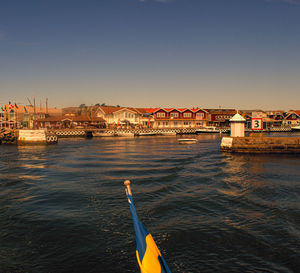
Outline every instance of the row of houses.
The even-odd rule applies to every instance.
[[[251,128],[251,118],[262,118],[264,126],[265,129],[275,127],[291,127],[297,124],[300,124],[300,110],[290,110],[286,112],[281,110],[277,111],[273,111],[253,110],[242,110],[241,112],[244,117],[246,120],[246,127]]]
[[[108,128],[196,128],[200,128],[208,126],[214,126],[220,128],[228,128],[230,119],[237,113],[237,109],[214,109],[192,108],[140,108],[124,107],[102,106],[90,107],[84,114],[77,115],[74,109],[71,111],[65,110],[61,117],[49,117],[37,120],[37,127],[44,127],[81,128],[85,127]],[[268,111],[256,110],[252,111],[242,110],[238,112],[246,118],[246,127],[251,128],[251,118],[262,118],[264,123],[264,128],[290,126],[300,123],[300,111]]]
[[[89,127],[98,128],[199,128],[209,126],[214,126],[220,128],[228,128],[230,119],[237,113],[236,109],[214,109],[192,108],[139,108],[125,107],[103,106],[93,106],[82,109],[78,109],[78,107],[72,107],[63,109],[49,108],[46,112],[39,108],[35,108],[28,106],[22,106],[9,110],[9,113],[1,113],[0,120],[5,123],[9,121],[18,127],[37,128],[85,128]],[[251,118],[262,118],[264,123],[265,128],[273,127],[290,126],[300,123],[300,110],[295,111],[293,110],[287,112],[281,111],[241,110],[239,113],[245,117],[247,123],[246,127],[250,127]]]

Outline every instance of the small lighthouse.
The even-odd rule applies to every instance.
[[[237,112],[230,120],[231,133],[230,136],[233,137],[244,137],[245,135],[245,124],[246,120]]]

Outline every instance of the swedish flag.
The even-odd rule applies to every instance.
[[[137,260],[141,270],[141,273],[171,273],[171,272],[166,263],[151,235],[145,227],[139,220],[136,212],[130,187],[130,181],[127,180],[123,183],[126,187],[126,192],[128,199],[129,204],[133,219],[133,223],[136,237],[136,252]]]

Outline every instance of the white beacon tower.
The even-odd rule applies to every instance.
[[[230,124],[231,132],[230,136],[233,137],[244,137],[245,135],[245,123],[246,121],[244,117],[243,117],[237,112],[230,120]]]

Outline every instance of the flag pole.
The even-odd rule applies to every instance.
[[[130,180],[125,180],[124,183],[125,187],[126,186],[125,190],[127,195],[130,194],[128,195],[132,195],[130,184]]]
[[[166,262],[160,252],[152,236],[143,224],[139,221],[134,204],[129,179],[124,181],[126,195],[127,195],[131,213],[133,218],[133,223],[135,232],[136,240],[136,256],[141,272],[142,273],[171,273],[171,272]]]

